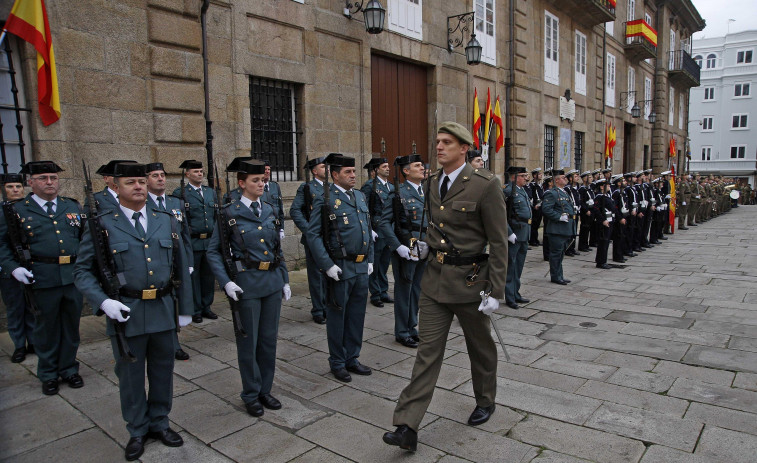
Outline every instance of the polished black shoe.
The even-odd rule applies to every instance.
[[[652,244],[647,244],[642,246],[644,248],[650,249],[655,247],[654,246],[654,245]]]
[[[525,298],[521,297],[516,297],[515,300],[516,303],[521,303],[526,304],[530,302],[530,299]]]
[[[144,451],[144,447],[146,436],[140,436],[136,437],[131,437],[128,442],[125,448],[125,457],[127,461],[133,461],[138,459],[142,455]]]
[[[609,265],[605,263],[606,264],[597,264],[596,267],[602,269],[609,269],[614,268]]]
[[[686,227],[679,227],[679,230],[687,230],[690,228]]]
[[[180,360],[182,361],[187,360],[190,358],[189,354],[184,351],[182,350],[184,349],[179,349],[175,351],[175,358],[176,360]]]
[[[253,400],[255,401],[245,403],[245,407],[248,413],[249,414],[255,417],[263,416],[264,412],[264,409],[262,405],[259,400]]]
[[[518,310],[520,308],[518,304],[512,301],[506,301],[506,306],[514,310]]]
[[[42,386],[42,390],[43,394],[48,395],[54,395],[58,393],[59,389],[58,379],[49,380],[44,382]]]
[[[161,441],[165,445],[171,447],[179,447],[183,445],[183,440],[181,436],[176,432],[170,428],[165,429],[160,431],[156,431],[148,432],[148,437],[153,438]]]
[[[589,252],[592,251],[588,248],[579,248],[577,249],[581,252]]]
[[[202,317],[205,318],[213,320],[218,319],[218,315],[216,314],[211,310],[207,310],[207,311],[202,312]]]
[[[399,425],[394,432],[386,432],[383,436],[383,441],[390,445],[398,446],[403,449],[415,452],[417,448],[417,432],[404,425]]]
[[[371,300],[371,304],[376,307],[384,307],[384,303],[382,301],[378,300],[379,301]]]
[[[394,303],[394,299],[387,295],[388,296],[383,296],[379,299],[383,302],[386,303]]]
[[[695,227],[699,225],[696,223],[692,223],[688,225],[690,226],[688,227]]]
[[[396,341],[402,345],[406,347],[413,348],[417,348],[418,344],[416,340],[411,337],[408,337],[404,338],[396,338]]]
[[[468,424],[472,426],[476,426],[487,422],[493,413],[495,409],[495,404],[485,407],[477,406],[469,417]]]
[[[664,236],[660,236],[659,239],[662,240],[668,240],[668,238]]]
[[[567,281],[563,280],[551,280],[551,282],[556,284],[563,285],[567,285],[568,283]]]
[[[418,335],[415,335],[411,336],[412,339],[416,341],[416,343],[420,343],[420,340]]]
[[[563,281],[566,283],[571,283],[571,280],[565,279],[563,278],[562,282]]]
[[[326,324],[326,318],[320,315],[317,315],[313,316],[313,321],[317,324],[322,325]]]
[[[339,369],[333,370],[331,370],[332,373],[337,380],[344,382],[351,382],[352,379],[351,376],[347,370],[343,368]]]
[[[639,248],[634,249],[634,252],[638,253],[645,252],[646,250],[645,248],[641,247]]]
[[[637,254],[633,252],[629,252],[629,253],[624,254],[625,256],[630,257],[636,257],[637,255]]]
[[[573,251],[567,251],[563,254],[566,256],[572,257],[577,255],[578,254]]]
[[[357,374],[363,376],[367,376],[372,374],[372,370],[368,367],[359,363],[360,362],[356,362],[356,364],[351,366],[347,366],[346,370],[352,373]]]
[[[273,410],[277,410],[282,408],[281,402],[269,393],[264,394],[259,394],[259,402],[266,408]]]
[[[657,240],[653,241],[652,242],[651,240],[650,245],[661,245],[662,243],[661,241]],[[666,238],[665,238],[663,239],[668,239]]]
[[[35,354],[35,349],[33,344],[28,344],[26,348],[26,353],[29,354]]]
[[[203,319],[202,315],[198,314],[197,315],[193,315],[192,318],[193,323],[202,323]]]
[[[63,379],[71,388],[80,388],[84,386],[84,383],[82,378],[78,373],[74,373],[68,377]]]
[[[614,262],[623,263],[627,262],[627,259],[613,259]]]
[[[26,357],[26,352],[27,354],[26,348],[22,347],[14,350],[13,355],[12,353],[11,359],[12,363],[19,363],[24,361]]]

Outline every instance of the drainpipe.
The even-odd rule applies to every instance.
[[[204,113],[206,129],[206,145],[208,181],[210,187],[214,187],[214,166],[212,124],[209,113],[209,102],[208,61],[207,38],[207,12],[210,5],[210,0],[203,0],[201,11],[202,43],[203,72],[204,90]]]
[[[506,108],[505,129],[506,138],[505,139],[505,155],[504,168],[505,175],[512,161],[512,118],[514,117],[512,113],[512,94],[515,83],[514,56],[514,16],[515,0],[509,0],[509,54],[509,82],[506,87],[505,104]]]
[[[601,113],[604,115],[606,111],[606,74],[607,70],[606,65],[606,59],[607,55],[606,50],[606,40],[607,36],[606,31],[606,26],[607,25],[603,24],[603,48],[602,64],[603,62],[602,73],[603,78],[602,81],[602,109]]]

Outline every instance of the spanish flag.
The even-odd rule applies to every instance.
[[[675,138],[671,138],[670,142],[669,143],[669,156],[671,157],[675,157],[676,155],[676,145]]]
[[[479,134],[481,126],[481,122],[480,111],[478,102],[477,89],[474,89],[473,115],[473,122],[472,129],[475,149],[480,149],[480,143]]]
[[[497,96],[494,110],[492,116],[493,121],[496,128],[496,132],[495,153],[499,151],[504,145],[504,131],[503,124],[500,107],[499,97]]]
[[[484,136],[483,143],[488,146],[489,140],[489,136],[491,116],[491,106],[490,91],[491,90],[487,89],[487,101],[485,111],[485,115]]]
[[[672,175],[670,181],[670,199],[669,218],[668,216],[671,232],[674,233],[675,229],[676,203],[676,194],[675,169],[675,165],[672,165],[671,168]]]
[[[614,149],[615,147],[617,142],[616,137],[616,129],[614,125],[612,125],[610,130],[609,145],[609,156],[612,160],[613,156]]]
[[[642,19],[637,20],[626,22],[626,37],[642,36],[648,40],[652,44],[656,47],[657,45],[657,33],[655,29],[654,29]]]
[[[604,158],[605,160],[609,158],[609,146],[610,148],[609,139],[609,134],[610,128],[609,124],[607,124],[605,130],[604,153]]]
[[[44,0],[16,0],[5,26],[5,31],[13,34],[32,45],[37,52],[38,92],[38,101],[40,117],[44,125],[47,126],[57,121],[60,117],[61,113],[56,68],[51,34]]]

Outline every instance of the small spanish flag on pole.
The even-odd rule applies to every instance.
[[[44,0],[16,0],[4,28],[3,35],[8,32],[31,44],[37,52],[38,92],[38,102],[40,117],[45,127],[59,120],[61,112],[56,68],[51,34]]]
[[[504,131],[499,100],[499,97],[497,96],[494,110],[492,116],[496,132],[495,153],[499,151],[504,145]]]
[[[474,89],[473,115],[473,120],[472,129],[475,149],[480,149],[480,140],[479,135],[481,127],[481,119],[479,106],[477,93],[477,89]]]

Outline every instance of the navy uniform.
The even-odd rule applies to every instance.
[[[628,185],[624,190],[628,199],[630,204],[631,214],[628,219],[627,249],[633,252],[640,252],[645,250],[641,248],[640,234],[641,235],[640,229],[643,222],[643,215],[640,216],[643,197],[636,186],[633,182],[637,175],[637,171],[631,173],[627,173],[623,176],[628,180]]]
[[[542,168],[536,168],[531,172],[533,180],[529,183],[528,190],[531,199],[532,217],[531,228],[529,242],[530,246],[539,246],[538,231],[542,222],[542,211],[541,207],[544,195],[544,191],[541,184],[535,180]]]
[[[323,197],[323,183],[318,178],[314,178],[308,182],[304,182],[299,186],[289,212],[290,216],[302,234],[301,241],[304,247],[306,259],[308,283],[312,306],[311,313],[314,321],[319,324],[326,324],[326,308],[324,275],[319,269],[307,240],[307,232],[309,220],[312,213],[315,197]],[[305,168],[311,170],[324,162],[325,157],[320,157],[307,161]]]
[[[32,288],[39,312],[36,318],[33,335],[35,350],[38,357],[37,376],[43,384],[43,393],[49,395],[58,393],[58,379],[62,378],[73,387],[83,387],[76,356],[80,340],[79,328],[82,306],[82,296],[74,285],[73,268],[77,258],[82,226],[81,206],[76,200],[58,195],[56,188],[55,196],[47,200],[32,192],[12,206],[22,222],[22,233],[26,235],[31,255],[31,275],[24,276],[33,282]],[[0,266],[15,275],[21,265],[14,254],[9,241],[5,216],[0,219]],[[50,160],[25,163],[21,173],[29,175],[57,175],[62,169]]]
[[[578,174],[578,171],[574,169],[566,173],[566,177],[570,180],[567,186],[566,184],[565,190],[570,196],[574,208],[576,219],[574,222],[573,238],[569,242],[565,254],[572,257],[580,255],[576,250],[576,239],[578,236],[578,216],[582,213],[580,197],[578,189],[573,182],[574,174]]]
[[[329,233],[328,249],[324,242],[324,232],[321,225],[325,196],[314,198],[312,214],[308,225],[307,240],[318,267],[327,273],[335,274],[337,266],[341,272],[336,281],[326,281],[326,286],[331,285],[333,300],[327,300],[327,332],[330,369],[337,379],[347,382],[352,380],[348,372],[364,375],[370,374],[371,370],[358,362],[361,349],[368,289],[368,277],[373,268],[374,251],[367,200],[362,192],[354,189],[346,190],[332,183],[328,185],[329,191],[328,209],[334,233]],[[354,167],[354,158],[331,153],[326,160],[326,165],[341,168]]]
[[[546,221],[544,234],[548,237],[550,250],[549,257],[551,281],[558,284],[566,285],[570,281],[564,279],[562,265],[563,255],[569,242],[573,238],[575,231],[575,209],[570,194],[563,189],[556,186],[545,192],[544,197],[543,213]],[[563,171],[554,169],[553,176],[565,175]]]
[[[141,454],[146,436],[160,438],[167,446],[181,446],[181,437],[169,428],[168,415],[172,407],[174,352],[173,336],[177,326],[172,290],[178,300],[179,316],[185,316],[186,322],[192,313],[190,286],[183,284],[174,289],[171,280],[190,281],[183,240],[179,236],[180,225],[172,214],[150,209],[145,204],[139,212],[121,205],[116,209],[98,215],[101,224],[108,232],[107,252],[112,252],[116,271],[123,276],[124,283],[120,290],[120,304],[109,297],[99,284],[93,239],[88,228],[84,233],[80,254],[74,273],[77,288],[86,296],[96,315],[102,315],[110,304],[123,305],[131,309],[123,326],[129,348],[137,360],[131,364],[119,355],[112,318],[107,319],[107,333],[110,337],[115,359],[115,372],[118,377],[122,414],[131,437],[126,449],[127,459],[137,459]],[[145,177],[145,167],[140,164],[120,164],[115,167],[114,177]],[[149,395],[145,393],[145,368],[149,383]]]
[[[621,187],[623,179],[622,173],[611,177],[612,197],[617,214],[617,220],[615,220],[612,227],[613,253],[613,261],[621,263],[626,261],[625,256],[633,257],[626,247],[626,238],[628,219],[630,215],[630,209],[626,195]]]
[[[424,209],[425,196],[421,185],[406,180],[391,194],[400,196],[397,202],[392,196],[385,201],[379,224],[379,240],[387,244],[388,249],[392,250],[391,256],[394,279],[394,332],[396,341],[407,347],[416,348],[418,344],[418,302],[420,295],[420,285],[426,263],[418,261],[417,255],[413,256],[415,242],[426,232],[427,219],[423,213]],[[395,164],[401,169],[415,163],[422,163],[421,157],[415,153],[407,156],[396,157]],[[398,253],[403,251],[405,258]]]
[[[275,368],[277,335],[283,295],[291,296],[288,273],[279,238],[279,221],[274,206],[262,200],[262,196],[253,200],[244,194],[240,199],[224,206],[221,212],[225,224],[217,224],[208,249],[208,260],[219,283],[231,298],[235,289],[241,288],[242,294],[237,293],[240,319],[247,336],[236,336],[239,369],[243,385],[241,397],[249,414],[260,417],[264,413],[263,406],[273,409],[281,409],[281,403],[271,395]],[[225,232],[231,248],[231,253],[239,271],[234,282],[224,267],[224,252],[221,248],[220,235]],[[253,160],[240,163],[238,173],[242,175],[264,175],[265,167],[262,162]]]
[[[613,228],[615,222],[619,221],[618,212],[610,193],[603,192],[607,184],[606,180],[603,178],[593,182],[592,186],[596,193],[595,202],[593,206],[593,219],[599,228],[599,232],[595,261],[597,268],[606,269],[612,268],[607,264],[608,250]]]
[[[590,235],[593,231],[594,223],[593,217],[591,217],[591,211],[594,205],[595,193],[590,184],[586,183],[578,187],[581,211],[578,244],[578,250],[584,252],[590,252]],[[587,181],[588,176],[592,173],[585,171],[580,176],[583,181]]]
[[[217,206],[217,199],[213,189],[203,185],[196,187],[188,183],[184,187],[184,195],[180,187],[174,190],[173,195],[188,203],[188,222],[191,233],[194,269],[191,276],[194,305],[193,321],[197,323],[202,322],[202,317],[216,319],[217,315],[212,312],[210,308],[214,298],[215,280],[207,260],[206,253],[215,224],[214,210]],[[179,167],[183,169],[202,169],[202,163],[195,161],[184,161]]]
[[[390,201],[389,197],[395,190],[394,185],[380,178],[376,172],[375,178],[367,180],[360,190],[368,200],[371,219],[371,229],[378,234],[374,243],[375,268],[369,279],[370,300],[374,306],[383,307],[384,302],[390,303],[395,301],[388,294],[388,283],[387,274],[393,252],[388,243],[379,232],[379,222],[386,204]],[[387,159],[382,157],[372,159],[363,167],[370,171],[378,169],[381,165],[387,163]]]
[[[530,202],[525,189],[516,185],[516,180],[514,180],[505,186],[504,192],[507,203],[508,218],[507,222],[508,228],[508,237],[515,235],[514,242],[510,242],[508,246],[508,263],[507,278],[505,290],[505,300],[507,305],[514,309],[519,308],[518,303],[530,302],[520,294],[521,278],[527,253],[532,221]],[[525,167],[511,167],[507,173],[516,175],[526,173]]]

